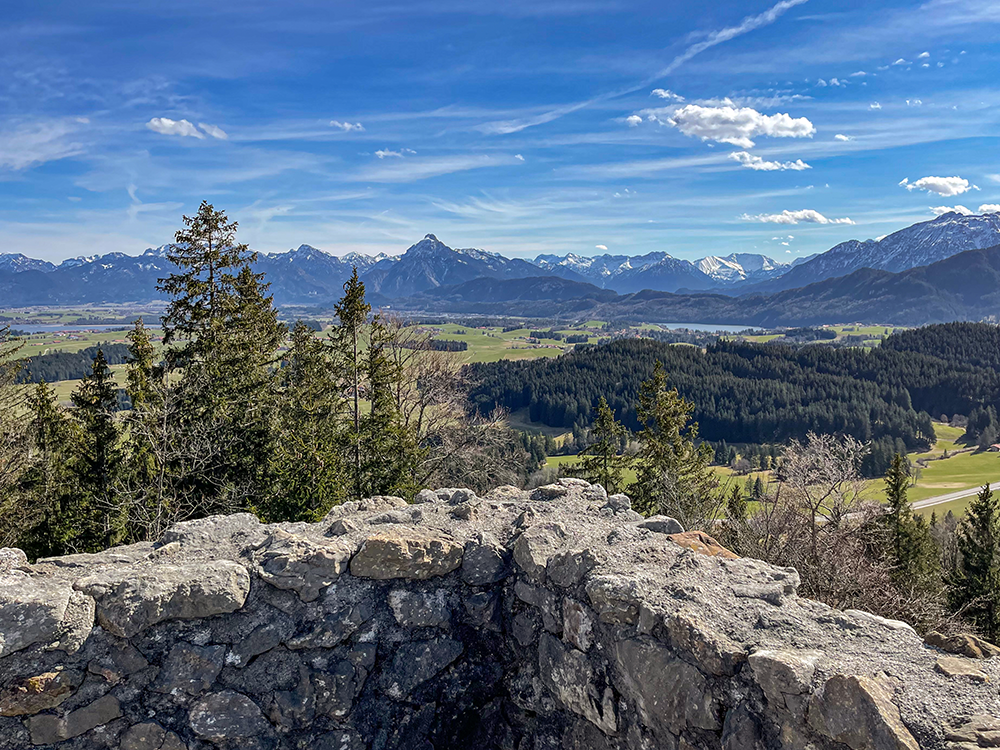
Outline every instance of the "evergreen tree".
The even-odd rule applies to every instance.
[[[16,530],[12,525],[9,534],[5,529],[18,512],[12,493],[27,462],[26,443],[24,437],[26,424],[23,418],[24,390],[17,381],[23,363],[18,356],[23,342],[10,335],[10,327],[0,324],[0,545],[11,535],[16,534]]]
[[[988,640],[995,642],[1000,638],[1000,503],[986,484],[968,507],[964,518],[958,528],[958,550],[960,554],[960,562],[951,590],[951,602],[954,609],[961,612],[972,621]]]
[[[53,390],[42,380],[35,388],[26,401],[30,416],[29,438],[30,446],[30,462],[19,483],[18,502],[30,516],[18,544],[31,559],[63,554],[73,550],[72,543],[78,531],[73,507],[78,498],[76,483],[70,468],[70,461],[80,440],[80,426],[70,419],[59,405]]]
[[[601,484],[611,494],[619,492],[623,484],[623,473],[629,462],[629,457],[620,454],[619,450],[623,440],[628,436],[628,430],[615,419],[614,413],[603,396],[599,400],[596,417],[591,433],[592,444],[580,454],[581,458],[578,474],[591,483]]]
[[[746,523],[748,515],[748,503],[744,494],[740,489],[738,484],[734,483],[726,501],[726,516],[729,521],[738,524]]]
[[[148,331],[145,327],[142,318],[138,318],[127,337],[129,341],[128,351],[129,355],[126,373],[126,391],[133,409],[155,406],[159,398],[155,384],[157,374],[155,370],[155,351]]]
[[[103,351],[99,348],[91,372],[81,383],[71,396],[74,407],[73,416],[81,428],[78,450],[71,465],[80,494],[78,502],[68,515],[76,522],[75,535],[71,543],[80,551],[98,551],[119,542],[124,520],[120,517],[119,486],[124,462],[118,424],[116,420],[118,387],[103,355]]]
[[[371,306],[365,302],[365,285],[359,280],[356,267],[351,277],[344,285],[344,296],[333,306],[340,323],[330,335],[334,351],[334,364],[345,391],[349,394],[351,413],[351,424],[349,442],[352,460],[351,483],[354,498],[359,499],[363,496],[361,429],[361,392],[365,366],[364,359],[364,339]]]
[[[283,358],[279,378],[280,393],[277,414],[277,435],[272,470],[274,489],[262,499],[257,511],[265,522],[288,521],[317,521],[333,506],[345,499],[346,470],[342,440],[346,405],[331,368],[329,348],[314,335],[311,328],[299,321],[292,330],[288,350]]]
[[[198,497],[202,513],[232,512],[254,506],[267,489],[267,474],[272,446],[274,387],[270,368],[284,334],[262,275],[251,270],[257,255],[236,240],[237,222],[230,222],[226,214],[204,201],[195,217],[184,217],[185,228],[178,231],[168,256],[181,270],[160,282],[158,288],[172,298],[163,319],[165,356],[169,375],[176,374],[170,385],[179,404],[167,417],[177,423],[164,432],[184,440],[185,433],[195,436],[187,442],[193,445],[206,435],[213,435],[209,453],[194,461],[181,450],[164,451],[175,456],[171,468],[177,493]]]
[[[705,525],[713,519],[715,509],[717,480],[709,468],[712,452],[707,444],[697,445],[698,427],[689,421],[694,406],[679,396],[676,389],[668,388],[666,374],[661,363],[657,362],[651,379],[641,385],[637,409],[638,418],[644,426],[638,436],[641,445],[637,458],[637,480],[628,490],[638,509],[647,515],[662,513],[672,516],[688,529]]]
[[[942,586],[940,567],[940,552],[932,534],[931,527],[923,517],[913,513],[907,498],[910,472],[907,460],[897,452],[893,458],[885,478],[886,503],[888,512],[885,517],[888,526],[889,540],[889,554],[894,568],[893,576],[897,583],[911,590],[922,592],[926,595],[939,596]]]
[[[370,406],[368,413],[360,417],[357,439],[360,459],[359,496],[392,495],[412,497],[419,488],[415,486],[415,475],[420,453],[415,440],[403,423],[394,394],[396,383],[402,374],[389,355],[387,349],[389,343],[384,325],[377,317],[371,326],[369,345],[363,358],[367,400]]]

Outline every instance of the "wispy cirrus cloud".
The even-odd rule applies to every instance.
[[[744,213],[739,217],[745,221],[791,225],[802,223],[820,224],[824,225],[833,224],[841,224],[852,225],[856,223],[850,218],[829,218],[817,211],[810,209],[802,209],[798,210],[784,210],[780,213],[751,215]]]
[[[84,151],[83,145],[75,138],[81,125],[87,125],[86,118],[66,118],[17,125],[8,129],[0,129],[0,169],[19,171],[38,165],[78,155]]]

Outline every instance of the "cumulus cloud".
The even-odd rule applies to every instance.
[[[867,75],[866,71],[860,70],[850,74],[850,77],[863,77]]]
[[[921,106],[923,103],[921,99],[906,99],[906,106]]]
[[[776,214],[764,214],[750,215],[745,213],[740,216],[741,220],[769,223],[792,225],[801,223],[828,224],[841,224],[852,225],[856,223],[849,218],[829,218],[811,208],[791,211],[785,210]]]
[[[918,59],[925,59],[930,57],[930,53],[926,51],[924,52],[923,52],[918,55]]]
[[[979,206],[979,212],[983,214],[990,213],[1000,213],[1000,204],[984,204]]]
[[[974,212],[965,206],[959,205],[953,206],[943,206],[931,207],[931,211],[937,216],[952,212],[961,214],[962,215],[972,215]]]
[[[630,127],[636,127],[642,123],[642,118],[638,115],[633,114],[625,119],[626,124]]]
[[[514,157],[517,160],[522,162],[525,160],[524,159],[523,155],[519,154],[515,154]]]
[[[673,101],[681,102],[685,101],[684,97],[668,89],[657,88],[652,91],[650,95],[656,96],[662,99]]]
[[[881,110],[882,108],[880,103],[878,102],[874,102],[870,104],[870,109],[873,110]]]
[[[853,140],[853,136],[842,134],[836,134],[834,137],[835,140],[845,142]]]
[[[605,251],[609,250],[607,246],[602,244],[597,244],[599,245],[595,245],[595,248],[599,250]]]
[[[375,152],[375,154],[379,159],[392,158],[403,158],[404,154],[402,150],[400,151],[394,151],[387,149],[380,149]]]
[[[824,87],[828,86],[835,87],[845,87],[848,85],[848,81],[844,80],[834,77],[827,81],[823,79],[818,79],[816,85],[819,87]]]
[[[949,177],[927,176],[911,182],[906,177],[897,184],[910,191],[915,190],[923,190],[927,192],[932,192],[947,197],[959,195],[973,189],[978,190],[979,188],[963,178],[956,176]]]
[[[354,131],[361,132],[365,130],[364,126],[359,122],[354,123],[335,120],[331,120],[329,124],[333,127],[341,130],[346,133]]]
[[[228,140],[228,134],[222,129],[217,126],[203,123],[199,123],[198,127],[208,135],[214,138],[222,140]]]
[[[811,169],[811,166],[799,159],[787,162],[766,161],[762,157],[751,154],[745,151],[734,152],[729,154],[729,158],[740,163],[742,167],[758,171],[782,171],[786,170],[799,171]]]
[[[902,58],[898,59],[891,64],[894,66],[898,66],[911,64],[909,62]]]
[[[193,137],[200,139],[205,137],[203,133],[193,124],[185,119],[175,120],[168,118],[155,117],[145,124],[147,128],[159,134]]]
[[[816,131],[814,126],[806,117],[794,118],[786,114],[765,115],[749,107],[738,107],[731,101],[725,100],[721,106],[704,106],[689,104],[677,110],[667,122],[686,135],[696,137],[702,140],[726,143],[744,148],[754,147],[753,137],[760,135],[775,137],[811,137]]]

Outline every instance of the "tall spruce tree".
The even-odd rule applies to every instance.
[[[354,267],[351,278],[344,284],[344,295],[333,307],[340,323],[330,335],[334,358],[334,367],[350,402],[351,422],[348,438],[352,466],[350,472],[353,496],[359,500],[363,495],[361,429],[361,394],[365,368],[364,357],[365,339],[368,328],[368,316],[372,308],[365,300],[365,288]]]
[[[668,387],[666,373],[661,363],[656,361],[652,378],[641,385],[636,413],[643,428],[638,435],[640,447],[637,457],[637,480],[628,489],[639,511],[647,515],[662,513],[672,516],[688,529],[702,527],[713,519],[718,501],[715,496],[718,483],[710,468],[713,452],[707,444],[697,444],[698,427],[689,420],[694,406],[679,395],[676,389]]]
[[[965,517],[958,526],[958,550],[960,554],[959,566],[951,587],[950,596],[953,609],[962,613],[973,622],[988,640],[995,642],[1000,638],[1000,503],[987,484],[969,505]]]
[[[366,393],[370,409],[360,418],[358,437],[359,454],[361,459],[359,480],[360,496],[395,495],[410,497],[417,491],[415,475],[420,454],[415,438],[404,425],[395,396],[395,386],[402,374],[389,354],[388,347],[390,343],[386,327],[377,316],[371,325],[368,347],[363,356]]]
[[[941,599],[943,586],[939,549],[927,520],[913,513],[907,497],[910,477],[909,463],[901,454],[897,453],[892,460],[885,479],[887,513],[884,517],[888,526],[889,553],[893,566],[893,577],[897,584],[910,591],[918,592],[924,597]]]
[[[343,436],[345,424],[346,404],[331,367],[329,348],[313,334],[313,330],[300,321],[292,329],[288,350],[283,358],[279,378],[280,391],[277,421],[278,425],[272,471],[274,488],[260,503],[257,512],[266,521],[318,521],[334,505],[344,500],[349,493],[345,487],[347,476]]]
[[[19,482],[18,502],[25,513],[24,530],[17,544],[32,558],[60,555],[73,550],[73,542],[78,532],[75,505],[79,500],[79,492],[70,464],[81,438],[79,424],[69,418],[64,409],[58,404],[54,391],[42,380],[28,396],[30,461]]]
[[[118,401],[118,388],[102,351],[99,347],[90,373],[84,378],[71,397],[74,408],[73,416],[81,427],[78,451],[72,463],[73,471],[80,494],[79,501],[69,514],[76,524],[76,533],[71,544],[81,551],[98,551],[119,542],[123,524],[118,483],[121,479],[124,462],[119,427],[116,420]]]
[[[590,482],[600,484],[611,494],[619,492],[623,485],[624,472],[630,461],[630,457],[622,455],[620,451],[622,442],[628,434],[627,428],[616,420],[614,413],[602,395],[598,403],[597,414],[591,432],[591,438],[594,442],[580,454],[579,475]]]
[[[167,432],[175,437],[187,431],[197,437],[192,444],[209,434],[213,436],[210,454],[199,461],[190,461],[182,451],[168,451],[177,456],[173,470],[177,492],[200,497],[201,513],[216,513],[247,509],[258,503],[267,488],[266,473],[271,451],[274,386],[269,368],[284,334],[262,275],[251,270],[257,256],[236,238],[238,224],[204,201],[195,217],[184,217],[185,227],[177,232],[168,257],[181,271],[161,280],[158,288],[172,299],[163,318],[165,358],[179,407],[170,411],[169,417],[182,423]]]
[[[23,419],[24,389],[16,382],[22,365],[19,354],[23,344],[19,339],[11,335],[9,326],[0,324],[0,534],[6,521],[18,512],[11,493],[27,463],[26,441],[24,437],[27,422]]]

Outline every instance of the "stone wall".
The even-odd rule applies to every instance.
[[[627,500],[575,479],[527,492],[507,486],[478,499],[469,490],[424,491],[417,505],[380,497],[336,508],[322,523],[263,525],[247,514],[178,524],[157,542],[27,564],[18,550],[0,551],[0,750],[40,747],[146,750],[261,749],[329,750],[463,748],[516,750],[641,748],[753,750],[760,747],[890,749],[996,746],[1000,743],[999,660],[944,655],[904,625],[859,612],[842,612],[796,596],[796,571],[728,556],[707,537],[685,533],[669,518],[641,519]]]

